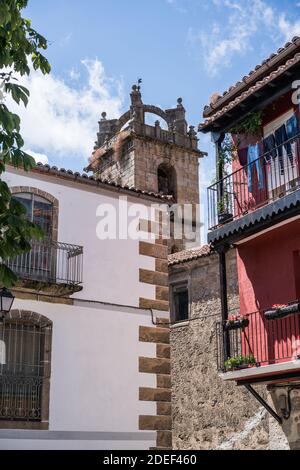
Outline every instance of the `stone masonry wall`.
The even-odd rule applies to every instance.
[[[171,340],[172,413],[173,445],[174,449],[271,449],[288,449],[285,437],[279,425],[249,393],[246,389],[237,387],[234,383],[224,383],[218,376],[216,364],[216,341],[215,324],[220,318],[219,279],[218,255],[212,255],[188,263],[184,263],[170,267],[170,284],[185,280],[189,280],[190,303],[190,321],[171,327]],[[229,284],[229,309],[237,313],[239,305],[237,287],[237,277],[235,252],[231,251],[227,256],[227,264]],[[256,388],[266,399],[267,395],[265,386]]]

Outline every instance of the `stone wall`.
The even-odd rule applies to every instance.
[[[233,383],[226,383],[219,378],[216,365],[216,343],[215,324],[220,318],[219,273],[218,258],[216,254],[185,263],[175,265],[170,268],[170,284],[188,279],[190,299],[190,320],[186,323],[174,325],[171,329],[171,357],[173,437],[173,449],[180,449],[282,449],[289,448],[283,432],[278,424],[243,387],[239,388]],[[227,263],[229,286],[229,307],[233,313],[238,311],[239,304],[237,288],[236,254],[232,250],[227,256]],[[266,387],[255,387],[266,399],[267,397]]]

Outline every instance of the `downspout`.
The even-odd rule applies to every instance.
[[[219,271],[220,287],[221,309],[222,324],[223,334],[223,348],[224,362],[229,359],[231,355],[230,348],[230,342],[229,331],[225,330],[224,326],[228,318],[229,311],[228,308],[228,303],[227,280],[226,257],[226,253],[229,248],[226,244],[217,249],[219,256]]]
[[[223,347],[224,363],[230,356],[230,341],[229,332],[224,330],[224,325],[228,318],[229,311],[228,308],[227,276],[226,263],[226,253],[229,249],[227,243],[215,248],[219,255],[219,271],[220,287],[221,309],[223,336]],[[216,152],[216,178],[219,183],[218,188],[217,202],[222,201],[224,194],[223,175],[224,177],[224,165],[221,159],[221,149],[222,143],[225,137],[225,133],[212,133],[212,139],[215,144]]]

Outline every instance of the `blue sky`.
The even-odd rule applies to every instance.
[[[31,92],[31,100],[27,110],[21,111],[23,132],[27,149],[38,154],[37,158],[62,167],[80,170],[85,166],[96,136],[97,123],[103,110],[107,111],[109,117],[116,117],[128,107],[130,87],[140,76],[143,80],[142,90],[144,102],[167,108],[175,105],[177,97],[182,96],[189,124],[197,125],[201,120],[203,107],[213,92],[222,91],[248,73],[251,69],[293,36],[300,33],[300,2],[292,0],[78,0],[30,0],[25,15],[31,18],[33,27],[49,39],[49,48],[46,54],[52,66],[52,74],[46,78],[34,73],[29,79],[23,80]],[[200,177],[202,188],[212,180],[214,153],[208,137],[200,135],[200,147],[209,152],[209,157],[201,162]]]

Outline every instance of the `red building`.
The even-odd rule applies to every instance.
[[[291,390],[297,390],[300,379],[300,119],[299,106],[300,90],[300,38],[296,37],[258,66],[221,96],[214,95],[212,103],[204,109],[204,121],[200,126],[201,132],[211,132],[216,145],[217,165],[217,182],[208,188],[209,233],[208,241],[220,255],[220,279],[223,322],[217,325],[218,345],[218,366],[223,380],[235,380],[238,385],[245,385],[279,422],[291,415]],[[240,302],[240,312],[229,312],[227,298],[226,253],[232,245],[237,249]],[[275,410],[265,403],[252,385],[257,383],[268,384],[273,392]]]

